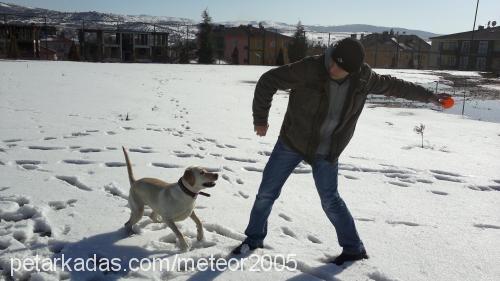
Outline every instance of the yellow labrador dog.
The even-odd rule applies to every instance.
[[[197,241],[204,239],[203,225],[194,212],[195,202],[198,194],[210,196],[200,190],[215,186],[215,182],[218,178],[218,174],[206,172],[206,169],[195,166],[188,167],[185,171],[183,176],[175,183],[167,183],[155,178],[142,178],[136,181],[134,178],[130,161],[126,149],[122,146],[125,157],[131,187],[128,200],[131,211],[130,219],[125,223],[125,227],[129,233],[132,231],[132,226],[138,222],[143,216],[144,206],[147,205],[153,210],[149,217],[155,222],[165,222],[172,229],[179,241],[181,249],[185,251],[190,248],[183,234],[180,232],[175,223],[177,221],[181,221],[189,217],[195,222],[197,229]]]

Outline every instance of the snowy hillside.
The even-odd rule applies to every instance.
[[[95,11],[83,12],[63,12],[46,9],[27,7],[4,2],[0,2],[0,14],[4,14],[23,15],[19,17],[13,16],[9,16],[9,20],[15,17],[18,21],[25,22],[38,22],[43,23],[46,15],[49,24],[54,24],[69,27],[80,27],[84,19],[89,25],[89,22],[100,23],[104,25],[114,25],[118,22],[130,24],[126,28],[138,28],[133,24],[144,23],[156,24],[162,26],[169,27],[172,33],[177,33],[176,28],[178,24],[185,25],[196,25],[201,19],[192,19],[164,16],[136,15],[122,15],[111,13],[104,13]],[[433,36],[437,36],[439,34],[418,30],[413,30],[397,27],[388,27],[359,24],[353,24],[349,25],[328,26],[316,25],[305,25],[305,29],[309,34],[308,38],[314,42],[322,42],[327,43],[328,33],[332,33],[334,38],[337,33],[341,38],[344,33],[348,35],[355,33],[358,34],[388,31],[392,29],[397,32],[416,35],[426,39]],[[296,29],[296,23],[285,23],[273,21],[251,21],[247,20],[221,21],[214,19],[215,23],[230,26],[248,25],[259,26],[260,22],[265,28],[278,29],[281,33],[286,34]],[[319,40],[315,37],[325,37],[325,33],[327,38],[323,40]]]
[[[253,261],[229,256],[230,250],[241,242],[264,167],[275,143],[288,101],[288,93],[280,92],[275,95],[270,114],[270,128],[267,137],[257,137],[253,131],[251,107],[255,82],[270,67],[217,65],[120,64],[26,61],[0,61],[0,262],[1,280],[10,280],[11,270],[16,280],[375,280],[498,280],[500,252],[500,124],[473,120],[435,110],[429,105],[419,109],[375,107],[367,103],[353,139],[340,159],[339,190],[355,218],[358,230],[370,256],[368,260],[337,266],[326,262],[340,253],[335,231],[322,210],[309,165],[301,163],[287,181],[270,217],[266,248],[257,250]],[[197,242],[195,224],[190,219],[178,224],[192,245],[190,252],[181,252],[172,231],[163,224],[151,222],[148,210],[135,229],[137,234],[127,237],[122,227],[130,213],[127,203],[129,185],[121,145],[128,148],[136,177],[155,177],[170,182],[178,181],[188,165],[204,166],[220,175],[217,185],[208,191],[212,197],[199,196],[195,210],[205,226],[205,241]],[[40,272],[19,269],[17,262],[37,258],[43,259],[70,258],[92,259],[97,258],[118,259],[125,270],[83,271],[47,270]],[[157,267],[162,262],[174,263],[181,258],[189,258],[193,263],[185,263],[175,269],[126,271],[128,263],[134,259],[144,259]],[[212,257],[222,262],[235,258],[242,270],[205,271],[199,268],[203,260]],[[440,77],[432,71],[423,73],[384,70],[391,75],[429,85]],[[424,148],[420,148],[420,138],[412,129],[421,123],[425,124]],[[283,270],[283,257],[292,257],[286,265],[295,270]]]

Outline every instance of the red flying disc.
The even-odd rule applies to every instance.
[[[453,107],[454,103],[454,102],[453,98],[449,97],[447,98],[441,99],[440,101],[441,105],[445,108],[449,108]]]

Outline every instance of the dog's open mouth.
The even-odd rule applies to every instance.
[[[202,184],[204,185],[202,186],[207,187],[214,187],[216,185],[215,182],[206,182]]]

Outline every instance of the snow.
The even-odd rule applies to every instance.
[[[488,89],[490,89],[500,91],[500,84],[490,84],[492,85],[487,84],[486,85],[482,85],[480,86]]]
[[[29,61],[0,61],[0,268],[10,276],[11,258],[28,259],[37,255],[43,258],[120,258],[123,265],[134,258],[161,259],[171,262],[179,258],[191,258],[200,265],[204,258],[228,259],[231,249],[240,243],[265,165],[278,135],[288,99],[287,93],[279,91],[274,97],[270,115],[270,127],[267,137],[257,137],[253,131],[251,107],[255,81],[271,67],[220,65],[118,64]],[[334,230],[322,210],[309,166],[301,163],[287,181],[270,217],[266,248],[257,250],[264,266],[271,266],[274,270],[251,271],[252,262],[240,261],[245,270],[195,271],[186,263],[183,270],[147,270],[136,272],[70,272],[61,270],[40,272],[25,270],[14,271],[14,279],[53,280],[149,280],[153,279],[184,280],[361,280],[495,280],[499,278],[500,184],[500,124],[473,120],[441,112],[430,106],[418,109],[374,107],[368,104],[360,118],[355,135],[340,160],[339,188],[354,217],[370,259],[338,266],[324,262],[341,253]],[[129,186],[121,145],[128,148],[136,177],[156,177],[169,182],[177,181],[187,166],[199,165],[221,174],[217,185],[208,191],[212,197],[198,197],[196,211],[205,226],[205,241],[196,241],[196,226],[189,220],[179,223],[179,228],[189,238],[191,251],[181,252],[172,231],[164,225],[150,221],[148,209],[135,229],[137,234],[126,236],[122,228],[130,213],[126,200]],[[429,71],[376,70],[423,84],[437,80],[440,74]],[[294,271],[279,271],[280,257],[291,255],[298,268]],[[424,148],[420,148],[420,137],[412,129],[421,123],[425,125]]]

